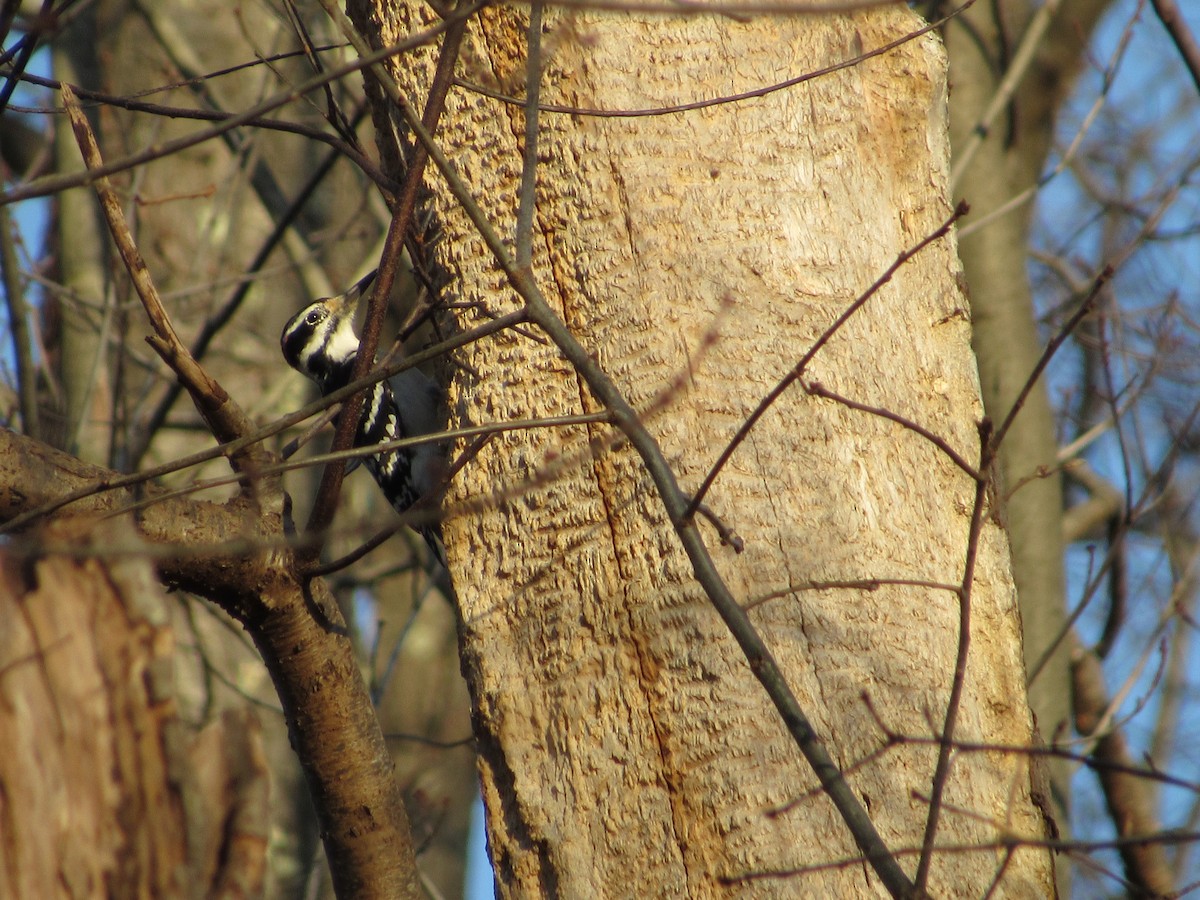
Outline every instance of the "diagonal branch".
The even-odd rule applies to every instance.
[[[102,175],[95,178],[93,183],[110,230],[155,333],[147,340],[187,389],[201,415],[219,441],[234,440],[254,430],[253,423],[223,389],[196,361],[176,333],[126,223],[123,211],[107,177]],[[103,162],[90,125],[69,85],[64,83],[61,88],[61,94],[86,166],[90,170],[102,168]],[[232,460],[235,467],[254,469],[265,461],[265,451],[252,445]]]
[[[371,295],[359,348],[351,374],[351,380],[361,379],[373,366],[388,298],[401,260],[404,241],[409,232],[428,156],[427,151],[419,144],[414,150],[386,238],[380,264]],[[448,18],[436,73],[426,102],[423,123],[431,131],[436,129],[452,79],[468,17],[461,16]],[[345,462],[339,461],[326,467],[306,529],[310,537],[325,530],[333,519],[345,470]],[[351,448],[366,394],[359,393],[348,399],[344,405],[337,424],[332,448],[334,452]],[[325,7],[336,20],[340,12],[328,1]],[[309,553],[313,562],[319,549],[314,541]],[[463,3],[461,13],[472,4]]]
[[[720,471],[757,423],[778,398],[802,377],[812,359],[848,320],[855,314],[886,284],[890,281],[901,267],[928,246],[945,236],[957,220],[969,211],[968,205],[961,201],[949,218],[937,229],[925,237],[913,247],[902,252],[892,264],[852,303],[840,315],[818,338],[793,368],[760,402],[754,411],[748,416],[712,467],[688,505],[686,515],[691,516],[703,501]]]
[[[1168,32],[1179,51],[1181,57],[1199,92],[1200,90],[1200,44],[1188,28],[1175,0],[1151,0],[1151,4],[1164,27]]]

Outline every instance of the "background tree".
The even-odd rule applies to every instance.
[[[1108,264],[1118,267],[1113,284],[1051,369],[1056,378],[1032,392],[1001,456],[1017,585],[1021,596],[1031,700],[1046,740],[1061,742],[1074,727],[1099,768],[1132,766],[1138,758],[1122,727],[1147,700],[1158,722],[1136,744],[1159,767],[1190,766],[1190,761],[1170,758],[1181,708],[1158,700],[1178,696],[1173,686],[1161,692],[1143,681],[1140,701],[1123,699],[1140,664],[1109,653],[1122,643],[1135,660],[1154,642],[1172,634],[1160,671],[1177,678],[1193,668],[1187,625],[1175,618],[1194,592],[1176,541],[1164,541],[1162,522],[1149,508],[1168,508],[1169,530],[1191,534],[1191,496],[1186,464],[1164,480],[1140,475],[1187,457],[1176,424],[1151,411],[1168,395],[1177,404],[1177,354],[1190,340],[1173,284],[1147,284],[1137,272],[1156,253],[1182,253],[1180,273],[1188,268],[1187,227],[1160,229],[1188,206],[1185,187],[1195,159],[1160,156],[1160,149],[1188,139],[1186,108],[1195,108],[1200,58],[1182,10],[1173,3],[1117,4],[1082,1],[1057,4],[974,6],[946,30],[956,91],[951,111],[959,189],[980,217],[963,231],[962,253],[972,297],[976,347],[987,409],[1005,409],[1022,384],[1040,343],[1060,328],[1073,298],[1088,290],[1089,276]],[[1099,780],[1117,836],[1154,833],[1163,819],[1195,822],[1173,802],[1157,807],[1154,782],[1110,773]],[[1187,852],[1152,844],[1122,850],[1120,863],[1105,854],[1101,870],[1122,870],[1132,890],[1165,893],[1187,882]],[[1099,150],[1109,158],[1104,175],[1127,187],[1153,158],[1162,183],[1138,197],[1100,203],[1080,198],[1098,187],[1091,158]],[[1142,609],[1159,608],[1151,633],[1126,621],[1130,528],[1148,539],[1138,565]],[[1140,82],[1164,89],[1162,108],[1143,127],[1143,142],[1124,135],[1126,117],[1142,118]],[[1099,838],[1096,783],[1077,778],[1083,809],[1074,817],[1087,837]],[[1059,820],[1064,821],[1075,761],[1062,759],[1052,769]],[[1092,223],[1105,218],[1118,222],[1101,245],[1091,244]],[[1145,576],[1168,560],[1177,574],[1156,587]],[[1154,310],[1153,338],[1144,339],[1143,310]],[[1033,245],[1035,279],[1021,276]],[[1125,436],[1129,427],[1146,436],[1136,449]],[[1075,577],[1064,582],[1063,560],[1076,562]],[[1100,889],[1088,864],[1084,892]],[[1111,597],[1107,612],[1095,598],[1101,589]],[[1073,488],[1067,502],[1059,472]],[[1064,584],[1071,584],[1071,603],[1064,602]],[[1107,549],[1096,557],[1098,533]],[[1158,422],[1144,432],[1145,415]]]
[[[258,124],[139,168],[121,184],[133,231],[170,309],[173,323],[208,368],[260,422],[301,406],[308,399],[302,378],[282,377],[277,336],[284,320],[310,297],[328,294],[357,275],[387,226],[387,211],[374,188],[339,150],[311,139],[326,117],[305,99],[285,112],[301,135]],[[55,193],[50,244],[18,245],[10,228],[9,309],[46,291],[40,319],[17,345],[28,377],[22,387],[44,387],[37,404],[22,407],[22,430],[97,463],[125,470],[147,469],[210,446],[190,399],[141,340],[147,327],[88,190]],[[324,13],[288,20],[281,9],[248,10],[231,17],[225,4],[99,4],[29,32],[40,46],[53,48],[54,73],[103,94],[104,101],[84,97],[107,153],[116,156],[179,137],[253,104],[313,70],[300,59],[306,27],[328,33]],[[378,664],[374,694],[414,810],[427,877],[451,895],[460,889],[470,802],[477,792],[471,748],[440,747],[417,739],[460,742],[469,734],[465,692],[458,678],[452,616],[436,603],[421,603],[415,615],[410,554],[393,541],[389,556],[333,584],[348,613],[357,592],[391,580],[363,624],[359,653]],[[172,656],[174,694],[183,734],[222,720],[225,709],[258,719],[272,778],[270,820],[260,823],[271,853],[264,889],[274,896],[296,896],[325,879],[316,823],[267,670],[251,642],[213,605],[176,593],[165,607],[179,647]],[[331,556],[360,544],[363,529],[392,515],[366,490],[348,493],[347,515],[331,539]],[[14,121],[52,121],[62,172],[81,170],[80,153],[65,117],[22,119],[11,108],[5,112],[5,134]],[[361,84],[334,82],[322,102],[334,116],[362,122]],[[165,483],[182,488],[229,472],[219,461],[164,477]],[[430,697],[400,702],[393,685],[415,667],[431,687]],[[299,504],[311,502],[311,488],[303,477],[288,478]],[[213,78],[211,72],[257,59],[272,60]],[[18,101],[52,104],[52,93],[25,93]],[[392,653],[402,632],[409,636],[400,655]],[[30,157],[36,159],[37,134],[30,133]],[[208,491],[208,497],[229,496],[226,488]],[[21,285],[21,272],[41,280]],[[434,693],[439,676],[448,686]]]
[[[1012,698],[1021,696],[1006,649],[1004,557],[991,518],[969,537],[975,480],[905,423],[927,426],[975,464],[963,305],[945,279],[955,270],[947,240],[923,248],[883,290],[863,293],[901,252],[931,235],[949,211],[938,149],[936,53],[921,39],[864,62],[856,57],[917,27],[894,12],[805,21],[791,43],[784,28],[716,19],[654,25],[623,15],[547,14],[530,64],[525,20],[493,9],[471,20],[446,117],[432,128],[516,254],[506,280],[440,177],[407,245],[419,279],[447,280],[438,296],[462,307],[436,321],[446,334],[520,305],[533,322],[460,350],[451,368],[453,421],[484,424],[573,410],[606,420],[494,435],[455,481],[446,527],[461,600],[464,663],[472,684],[494,855],[509,889],[547,889],[548,879],[650,866],[668,883],[793,890],[796,877],[846,879],[854,869],[792,871],[858,854],[833,817],[815,842],[791,831],[832,813],[827,798],[798,790],[806,776],[738,654],[700,595],[667,524],[714,547],[718,573],[750,609],[839,764],[854,767],[851,782],[892,849],[919,848],[931,786],[944,786],[940,838],[980,843],[1004,828],[1034,839],[1036,813],[1023,804],[1029,757],[959,746],[951,780],[933,778],[954,658],[958,606],[951,590],[878,580],[954,582],[955,554],[979,550],[972,644],[955,738],[1029,744]],[[1026,654],[1044,738],[1101,769],[1109,807],[1126,837],[1153,837],[1156,799],[1173,823],[1195,786],[1174,780],[1155,798],[1118,704],[1138,683],[1128,655],[1169,635],[1151,759],[1171,768],[1188,666],[1190,496],[1186,294],[1166,304],[1131,297],[1119,267],[1113,293],[1093,293],[1102,266],[1188,236],[1188,158],[1157,159],[1162,185],[1140,188],[1133,165],[1064,140],[1061,168],[1082,186],[1041,251],[1036,294],[1049,314],[1037,339],[1019,265],[1028,238],[1025,215],[979,217],[1013,199],[1036,197],[1051,127],[1100,9],[1066,1],[1024,21],[1018,5],[973,8],[947,25],[960,191],[976,205],[964,249],[986,405],[1000,421],[1046,340],[1069,332],[1084,297],[1094,301],[1075,356],[1060,357],[1049,397],[1071,415],[1058,450],[1036,390],[999,448],[1026,624]],[[196,149],[117,175],[135,233],[179,330],[231,394],[263,422],[301,405],[300,380],[278,378],[278,325],[306,298],[345,286],[393,218],[360,171],[405,205],[399,181],[421,164],[380,73],[368,83],[386,178],[366,164],[346,125],[363,111],[351,78],[317,102],[345,162],[324,175],[325,150],[260,118]],[[72,288],[42,302],[46,353],[15,327],[13,419],[25,431],[117,470],[139,470],[196,450],[199,420],[137,340],[145,327],[95,228],[90,192],[61,192],[58,272],[14,244],[4,264],[11,322],[25,322],[18,269]],[[173,15],[100,4],[93,14],[31,20],[33,33],[110,96],[96,124],[108,159],[201,127],[113,107],[110,98],[164,81],[129,64],[125,46],[161,46],[158,68],[193,76],[284,47],[322,46],[345,33],[314,14],[235,21],[236,35],[210,31],[229,20],[188,7]],[[425,736],[462,738],[466,720],[445,716],[435,658],[454,665],[445,606],[383,582],[408,555],[394,543],[336,578],[344,612],[381,679],[374,693],[405,705]],[[197,636],[180,709],[195,729],[266,683],[255,657],[204,604],[171,602],[177,634]],[[422,746],[401,769],[411,799],[426,878],[453,893],[458,876],[434,871],[432,856],[460,860],[468,750]],[[719,471],[705,502],[747,542],[744,555],[718,546],[712,525],[691,526],[650,466],[647,439],[659,443],[685,490],[694,491],[738,425],[856,296],[865,300]],[[301,805],[273,803],[273,825],[220,831],[221,815],[186,820],[212,847],[245,834],[271,836],[270,892],[318,888]],[[8,440],[5,519],[101,474]],[[1084,534],[1093,509],[1105,510],[1107,558],[1085,573],[1077,637],[1064,631],[1052,540]],[[846,61],[854,68],[760,98],[628,123],[579,112],[580,108],[660,108],[697,95],[717,98]],[[1167,856],[1162,841],[1130,840],[1106,866],[1143,891],[1187,884],[1187,852]],[[272,90],[253,69],[176,88],[205,114],[247,108]],[[380,42],[456,29],[418,9],[353,10],[362,34]],[[434,120],[433,44],[388,63],[412,102]],[[373,491],[355,488],[330,534],[330,558],[371,532]],[[531,295],[540,288],[642,417],[632,420]],[[272,490],[223,488],[227,509],[256,509],[267,548],[282,538]],[[1068,472],[1091,500],[1062,520],[1053,466],[1086,451],[1093,466]],[[1141,608],[1130,577],[1165,596],[1150,632],[1122,629],[1121,609]],[[1075,725],[1084,741],[1070,744],[1061,708],[1064,648],[1076,644]],[[935,853],[932,882],[982,891],[977,870]],[[4,656],[11,697],[23,694],[11,660],[53,659],[54,633]],[[279,717],[263,716],[271,775],[289,793]],[[1102,109],[1126,49],[1120,42],[1089,62],[1105,79],[1092,93]],[[271,77],[293,85],[333,58],[318,48],[304,64],[275,59]],[[1033,847],[1016,854],[999,883],[1015,891],[1045,860]],[[697,67],[684,49],[711,42],[740,63],[724,72]],[[227,769],[230,803],[248,811],[263,780]],[[1024,339],[986,338],[988,321],[1025,317]],[[918,621],[945,640],[883,644]],[[167,583],[185,583],[178,554],[154,552]],[[50,554],[63,543],[46,530],[19,548]],[[65,129],[55,144],[60,171],[79,157]],[[219,291],[230,271],[250,273],[244,296]],[[197,739],[246,755],[215,725]],[[1155,546],[1170,558],[1175,576],[1152,579]],[[302,526],[312,494],[289,474]],[[630,57],[648,63],[635,88],[620,76]],[[306,197],[308,177],[341,179],[340,187]],[[1187,60],[1187,30],[1158,3]],[[529,115],[530,96],[545,70],[541,114]],[[192,884],[218,884],[198,854]],[[981,121],[989,138],[975,149],[967,132]],[[206,285],[213,302],[171,292]],[[912,538],[928,528],[943,558]],[[271,113],[302,123],[312,106]],[[1092,614],[1102,586],[1112,615]],[[1152,549],[1128,554],[1130,533]],[[792,799],[806,808],[763,815]],[[109,492],[108,509],[136,498]],[[253,852],[235,871],[254,876]]]

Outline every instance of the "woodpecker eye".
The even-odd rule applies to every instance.
[[[314,326],[320,322],[322,316],[319,310],[312,310],[305,318],[305,323],[310,326]]]

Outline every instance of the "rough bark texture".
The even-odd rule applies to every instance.
[[[692,575],[635,456],[622,449],[589,454],[587,440],[613,437],[598,427],[527,432],[493,439],[450,500],[502,492],[494,510],[451,518],[445,529],[461,606],[464,660],[474,697],[491,852],[505,896],[690,895],[857,896],[882,890],[861,864],[836,865],[858,851],[796,751]],[[926,37],[840,74],[761,99],[663,118],[605,119],[546,114],[543,118],[533,265],[544,291],[648,419],[685,486],[695,487],[743,418],[857,294],[948,214],[944,60],[935,39]],[[955,583],[961,579],[973,483],[923,440],[892,423],[793,391],[782,399],[724,470],[707,501],[746,541],[746,554],[718,553],[723,576],[745,602],[812,580],[899,578]],[[904,745],[872,757],[884,744],[862,694],[894,730],[925,734],[944,712],[954,664],[960,607],[951,592],[885,585],[874,591],[800,591],[756,606],[753,616],[837,761],[856,768],[851,779],[888,843],[899,851],[920,846],[935,749]],[[550,18],[544,102],[613,109],[654,107],[761,86],[871,50],[917,27],[911,13],[893,9],[851,17],[749,22],[576,15]],[[952,240],[924,252],[847,325],[813,363],[808,376],[840,392],[913,418],[974,459],[980,404]],[[957,737],[1024,745],[1030,740],[1017,615],[1004,534],[989,522],[979,548],[970,664]],[[553,349],[511,333],[472,347],[454,396],[458,420],[471,423],[591,410],[596,402]],[[1027,763],[1020,755],[961,753],[952,769],[939,843],[988,843],[1005,833],[1043,837],[1043,819],[1029,802]],[[524,125],[520,109],[460,91],[451,98],[443,143],[502,233],[511,233]],[[465,78],[521,92],[525,22],[508,10],[487,9],[472,28]],[[452,293],[502,307],[502,282],[466,220],[441,193],[442,260],[457,278]],[[993,849],[937,857],[930,887],[940,896],[984,893],[1005,854]],[[1019,849],[1003,874],[1002,896],[1044,896],[1054,889],[1046,853]],[[376,20],[385,44],[427,25],[415,10],[396,6]],[[430,58],[396,59],[397,76],[419,108]]]
[[[218,720],[194,738],[177,716],[173,678],[174,635],[166,624],[166,600],[151,567],[140,559],[77,560],[55,555],[24,559],[10,554],[0,557],[0,613],[6,623],[0,639],[0,897],[260,897],[263,888],[268,827],[267,778],[260,731],[254,718],[236,717]],[[75,522],[73,533],[60,524],[44,538],[75,546],[86,531]],[[109,536],[135,540],[132,528],[109,528]]]
[[[139,499],[158,497],[135,516],[139,538],[157,547],[159,573],[166,583],[204,595],[236,617],[252,636],[267,666],[288,723],[289,738],[303,768],[317,814],[334,885],[348,896],[386,900],[420,895],[408,822],[389,756],[338,609],[323,580],[298,580],[290,553],[284,549],[283,498],[277,484],[263,478],[253,499],[245,495],[223,504],[161,496],[159,489],[143,488]],[[116,473],[86,464],[39,443],[0,429],[0,522],[73,490],[112,481]],[[98,513],[133,503],[132,489],[104,491],[73,504],[73,511]],[[105,551],[144,552],[143,544],[120,541],[105,531],[88,531],[109,537]],[[37,552],[38,544],[22,537],[17,549],[26,554]]]

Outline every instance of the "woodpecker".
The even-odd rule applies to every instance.
[[[341,295],[317,300],[299,311],[286,323],[281,336],[282,354],[289,365],[315,382],[324,396],[348,384],[360,344],[353,325],[358,302],[376,277],[374,270]],[[435,383],[414,367],[373,385],[365,399],[355,433],[354,447],[366,447],[404,438],[431,434],[439,430],[439,411],[443,395]],[[363,461],[393,508],[399,513],[405,513],[417,500],[439,488],[444,466],[444,447],[431,443],[409,448],[382,450],[367,456]],[[417,526],[440,563],[445,564],[438,526],[429,524]]]

